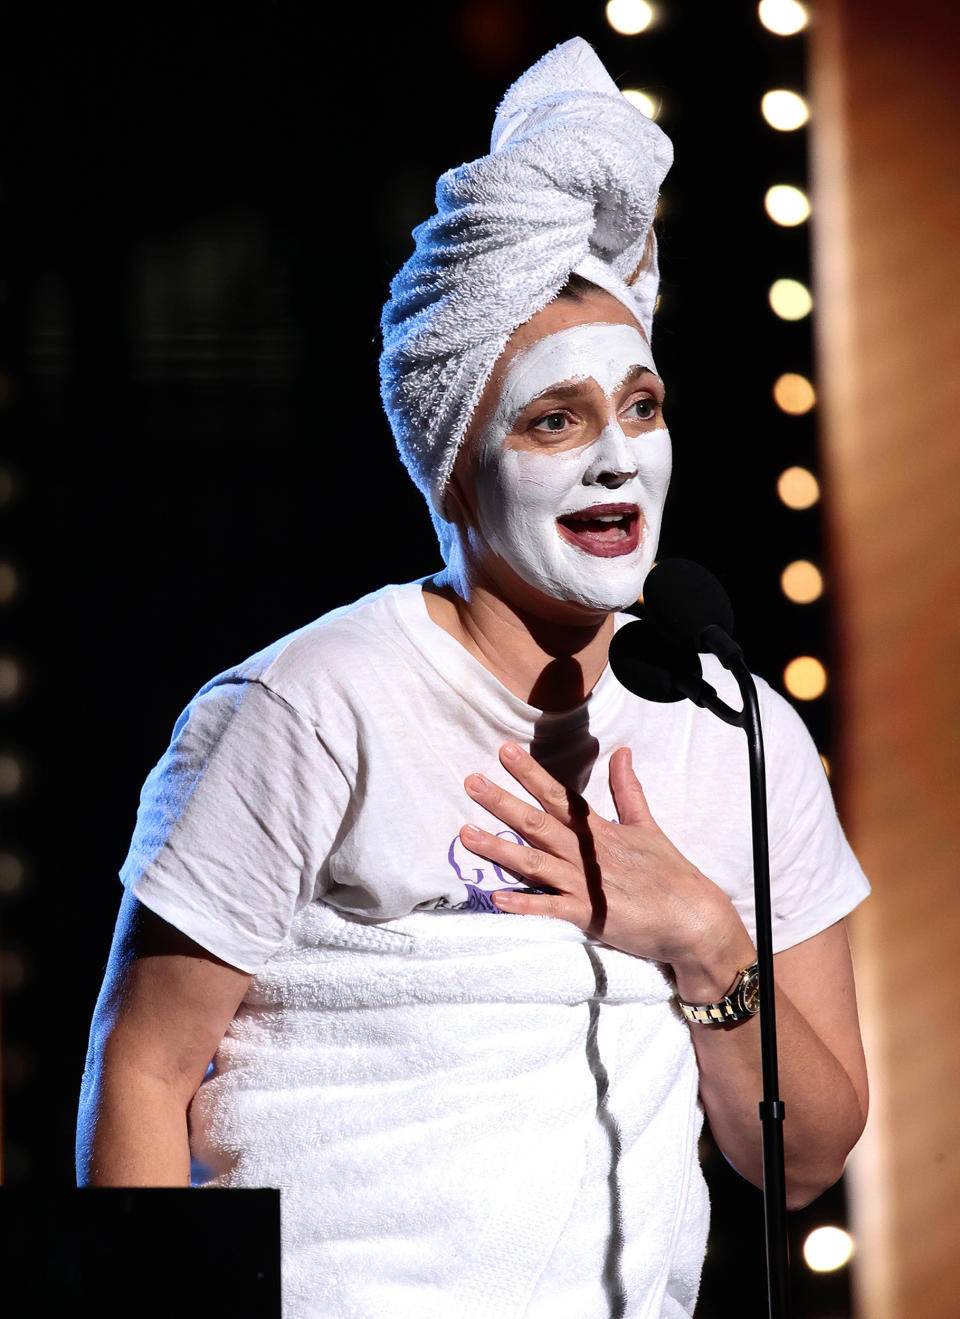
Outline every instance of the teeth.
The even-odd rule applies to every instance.
[[[613,514],[599,515],[591,513],[590,509],[585,509],[566,515],[574,520],[585,520],[611,523],[624,521],[627,515],[623,514]]]

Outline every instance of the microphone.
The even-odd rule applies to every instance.
[[[742,715],[729,707],[718,695],[715,689],[702,678],[702,669],[698,653],[693,647],[679,647],[650,623],[641,619],[625,625],[617,631],[610,646],[608,660],[615,677],[628,691],[646,700],[667,703],[689,698],[698,707],[707,709],[728,723],[741,727]]]
[[[660,560],[646,577],[643,596],[645,618],[676,647],[714,653],[727,669],[743,659],[742,652],[731,637],[734,621],[732,605],[722,585],[707,569],[689,560],[675,558]]]
[[[700,660],[695,650],[681,648],[646,621],[639,619],[622,627],[616,632],[609,649],[609,663],[617,680],[630,692],[647,700],[666,703],[675,702],[688,697],[700,704],[695,695],[703,685]]]

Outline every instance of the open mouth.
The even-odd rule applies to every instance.
[[[583,551],[599,557],[613,557],[632,553],[638,546],[641,524],[640,510],[636,504],[602,504],[558,517],[556,521],[562,538]]]

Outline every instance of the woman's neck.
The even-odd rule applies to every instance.
[[[584,702],[606,667],[608,648],[614,632],[613,615],[598,613],[578,618],[571,607],[550,601],[545,609],[538,608],[537,593],[528,587],[507,592],[496,583],[473,574],[453,573],[448,570],[427,581],[423,588],[425,605],[432,620],[461,644],[511,692],[529,704],[546,711],[564,711]]]

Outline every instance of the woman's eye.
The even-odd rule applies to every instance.
[[[655,399],[648,397],[643,397],[635,400],[628,405],[628,411],[636,409],[635,415],[637,419],[642,421],[651,420],[656,416],[658,405]]]
[[[566,428],[567,420],[566,414],[557,412],[545,415],[537,420],[534,424],[534,428],[548,431],[554,433],[559,432]]]

